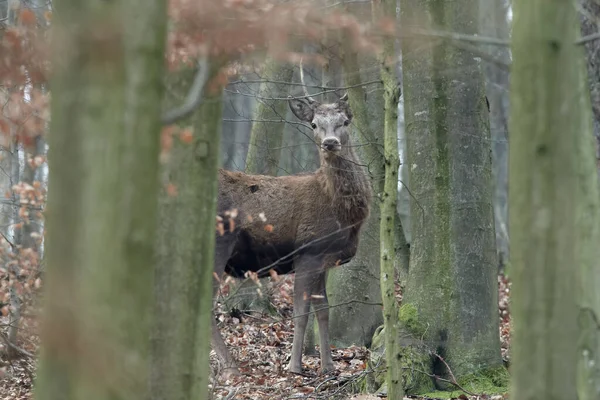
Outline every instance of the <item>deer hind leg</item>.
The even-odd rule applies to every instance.
[[[329,338],[329,307],[326,289],[326,285],[327,271],[323,271],[314,278],[316,279],[311,298],[312,305],[315,312],[318,325],[321,362],[321,366],[322,372],[330,372],[335,369],[331,353]]]
[[[217,326],[215,318],[212,318],[212,336],[211,341],[212,347],[224,365],[223,376],[239,375],[240,373],[235,361],[228,349]],[[224,272],[226,263],[231,255],[235,242],[235,236],[231,234],[217,238],[215,248],[214,271],[220,279]],[[213,285],[213,298],[218,290],[219,284],[215,278]]]

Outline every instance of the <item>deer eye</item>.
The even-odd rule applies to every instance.
[[[350,124],[350,120],[349,119],[345,119],[347,120],[344,120],[343,124],[344,126],[348,126]]]
[[[314,122],[312,123],[311,124],[312,129],[316,129],[317,127],[317,126]]]

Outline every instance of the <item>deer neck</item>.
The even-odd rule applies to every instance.
[[[321,152],[321,166],[319,171],[322,176],[322,183],[333,204],[334,209],[338,211],[338,219],[345,222],[352,223],[358,222],[364,220],[368,214],[371,198],[371,191],[369,182],[361,165],[353,150],[350,146],[345,146],[340,154],[334,157],[325,158]]]

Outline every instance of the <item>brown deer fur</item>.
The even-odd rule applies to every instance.
[[[216,238],[215,271],[219,277],[225,272],[236,277],[243,277],[246,271],[258,272],[260,276],[268,276],[271,267],[280,274],[295,273],[294,296],[294,313],[295,321],[293,345],[289,370],[298,373],[302,371],[302,347],[310,306],[314,307],[319,328],[322,371],[331,371],[334,367],[329,346],[328,327],[328,302],[325,288],[327,268],[346,263],[356,254],[361,226],[368,216],[371,197],[371,188],[349,141],[349,125],[352,115],[345,96],[334,104],[320,104],[309,97],[308,102],[290,99],[290,108],[299,119],[311,124],[320,155],[321,167],[313,173],[276,177],[219,170],[218,213],[223,217],[228,210],[237,210],[233,232],[218,233]],[[238,372],[213,319],[213,347],[231,373]],[[258,218],[261,213],[266,217],[266,222]],[[272,225],[273,229],[265,229],[265,224]]]

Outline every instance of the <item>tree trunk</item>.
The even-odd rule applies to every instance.
[[[53,47],[52,114],[49,157],[51,174],[47,213],[47,269],[44,318],[42,333],[42,359],[36,384],[36,396],[40,399],[148,399],[148,364],[153,273],[151,268],[154,250],[160,111],[166,20],[165,1],[133,1],[124,6],[117,3],[89,4],[78,1],[64,0],[55,6],[62,11],[54,16]],[[97,36],[99,28],[105,34]]]
[[[160,197],[159,234],[155,294],[156,323],[153,332],[152,399],[206,399],[209,371],[210,334],[212,313],[212,294],[217,186],[217,174],[221,128],[222,103],[220,92],[204,99],[193,121],[193,141],[187,144],[173,136],[173,146],[163,171],[164,185],[176,190],[164,190]],[[211,72],[211,77],[218,70],[215,64]]]
[[[508,211],[508,126],[509,104],[508,92],[509,72],[492,62],[483,60],[483,64],[486,81],[486,93],[490,106],[490,130],[492,142],[492,171],[495,185],[494,206],[496,241],[499,258],[499,267],[503,267],[509,258]],[[480,0],[480,19],[481,35],[509,40],[509,28],[507,16],[508,4],[506,0]],[[508,47],[490,45],[481,48],[496,59],[510,65],[510,51]]]
[[[291,82],[295,70],[290,66],[271,59],[267,59],[260,78],[265,81],[260,86],[258,104],[250,136],[250,141],[247,155],[245,172],[249,174],[262,174],[274,176],[281,175],[279,166],[281,157],[286,117],[288,109],[287,102],[282,100],[274,100],[287,97],[289,90],[287,83]],[[263,290],[260,296],[257,291],[258,285],[251,279],[245,279],[234,284],[232,294],[227,300],[229,307],[234,307],[243,311],[250,310],[264,312],[271,310],[271,293]],[[262,278],[260,282],[267,283],[270,278]],[[269,285],[263,284],[268,289]]]
[[[381,56],[381,76],[384,88],[384,136],[385,176],[381,207],[380,240],[381,269],[380,274],[381,293],[383,302],[383,313],[385,336],[385,345],[387,372],[386,376],[388,400],[402,400],[404,396],[402,378],[402,356],[399,342],[400,338],[398,306],[395,294],[396,272],[395,263],[396,255],[395,242],[394,238],[396,231],[399,159],[398,142],[398,102],[400,94],[400,90],[395,71],[394,60],[396,56],[394,37],[383,38],[383,52]],[[396,0],[384,0],[380,6],[376,6],[377,16],[396,16]]]
[[[430,363],[419,361],[432,374],[448,377],[452,374],[461,382],[486,380],[493,388],[499,376],[506,376],[501,360],[499,339],[495,240],[493,216],[491,171],[491,149],[483,79],[478,59],[467,51],[451,47],[451,43],[406,37],[403,41],[403,64],[406,132],[410,173],[412,236],[409,275],[400,314],[404,327],[419,344],[421,337],[429,353]],[[462,0],[450,3],[441,1],[427,3],[417,0],[404,0],[401,5],[402,26],[409,29],[419,20],[419,28],[475,34],[477,30],[478,5],[476,0]],[[426,378],[414,383],[409,391],[419,393],[432,389],[432,382]],[[434,385],[440,388],[449,387],[438,381]],[[423,21],[430,20],[433,26],[423,26]],[[495,377],[487,379],[491,369]],[[423,347],[415,346],[420,353]]]
[[[600,338],[597,323],[600,312],[600,293],[598,289],[600,285],[600,248],[598,244],[600,240],[600,189],[598,181],[595,155],[593,151],[595,140],[593,136],[592,116],[590,112],[591,107],[586,87],[588,83],[583,54],[579,58],[581,73],[579,83],[580,90],[578,98],[580,102],[578,108],[581,127],[576,133],[577,145],[576,159],[577,163],[578,194],[577,211],[578,245],[575,253],[581,256],[581,287],[577,290],[580,294],[579,307],[579,321],[580,333],[577,353],[579,357],[578,371],[578,400],[591,400],[600,398]]]
[[[262,78],[265,82],[261,84],[259,94],[260,98],[252,128],[249,148],[246,161],[246,173],[253,174],[263,174],[275,176],[279,175],[279,167],[286,115],[288,108],[286,101],[278,100],[267,100],[267,98],[285,98],[289,93],[289,85],[280,82],[291,82],[294,71],[292,67],[269,58],[263,70]]]
[[[578,27],[576,9],[567,1],[549,3],[541,0],[514,3],[511,85],[511,119],[509,128],[511,148],[509,159],[509,195],[511,238],[512,315],[514,326],[512,345],[512,378],[511,397],[523,399],[577,399],[576,384],[577,339],[579,319],[577,311],[577,291],[581,260],[579,244],[591,245],[579,240],[579,229],[587,229],[587,225],[576,227],[582,210],[579,206],[581,190],[597,191],[582,187],[577,175],[583,163],[578,160],[581,140],[589,143],[590,136],[585,132],[581,101],[585,91],[581,75],[580,52],[574,44]]]
[[[587,58],[587,68],[591,97],[591,104],[593,112],[593,129],[596,140],[596,153],[598,172],[600,179],[600,40],[596,39],[586,42],[585,46]],[[581,36],[591,35],[600,31],[600,3],[596,0],[582,0],[581,25]]]
[[[378,194],[383,191],[384,161],[380,147],[382,143],[383,131],[377,138],[369,126],[370,119],[364,89],[361,85],[360,69],[357,54],[345,49],[343,57],[345,83],[348,87],[349,103],[353,113],[353,142],[357,148],[357,152],[362,163],[368,166],[375,195],[371,207],[371,214],[362,229],[358,252],[352,261],[338,268],[331,269],[328,274],[327,289],[330,304],[350,303],[346,305],[330,308],[330,333],[332,345],[342,347],[370,344],[374,332],[383,322],[380,306],[375,305],[381,301],[381,291],[379,283],[379,265],[380,261],[379,226],[380,215]]]

